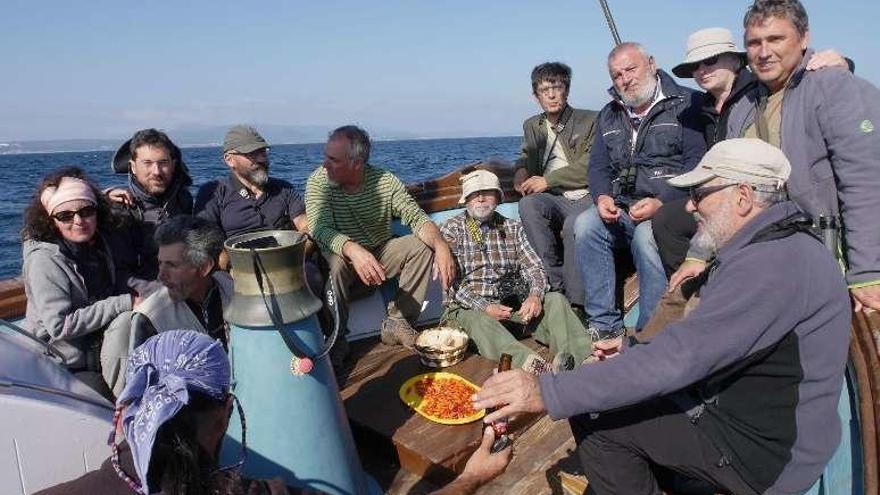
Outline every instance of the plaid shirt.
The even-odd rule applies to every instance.
[[[496,212],[491,220],[481,226],[483,242],[475,240],[468,227],[466,211],[446,221],[441,227],[441,232],[445,238],[456,260],[458,275],[456,280],[445,295],[444,306],[454,303],[467,309],[485,310],[488,305],[498,302],[496,291],[498,277],[509,271],[520,271],[530,287],[530,294],[542,297],[547,287],[545,273],[540,259],[528,241],[520,221],[506,218]]]

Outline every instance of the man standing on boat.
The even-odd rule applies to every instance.
[[[782,148],[794,166],[789,188],[792,199],[812,217],[830,249],[836,253],[840,251],[840,239],[845,240],[846,279],[858,311],[863,305],[880,311],[880,203],[880,130],[874,129],[880,122],[880,90],[841,67],[812,72],[804,69],[813,52],[808,48],[810,40],[808,15],[798,0],[756,0],[747,12],[744,21],[746,50],[750,68],[760,83],[732,108],[728,125],[728,136],[757,137]]]
[[[458,322],[475,343],[480,354],[490,360],[498,360],[503,352],[513,356],[513,365],[535,374],[551,370],[550,366],[534,351],[518,341],[502,323],[510,322],[521,328],[534,328],[534,339],[549,346],[554,359],[552,364],[554,369],[572,369],[584,361],[589,352],[589,340],[582,324],[563,295],[557,292],[546,292],[546,276],[540,259],[526,237],[520,222],[503,216],[495,211],[503,195],[498,177],[488,170],[476,170],[462,177],[462,195],[460,201],[467,209],[441,225],[441,230],[455,257],[459,273],[457,280],[447,292],[444,302],[447,308],[444,317]],[[516,280],[529,292],[513,296],[514,302],[508,302],[502,282],[505,278],[509,281]]]
[[[666,288],[666,277],[652,232],[652,218],[663,203],[682,197],[683,193],[666,184],[666,179],[693,168],[706,150],[699,120],[700,95],[692,90],[677,85],[668,74],[657,68],[653,57],[638,43],[627,42],[616,46],[608,55],[608,67],[613,86],[609,91],[613,100],[604,107],[597,118],[595,142],[590,155],[589,181],[592,198],[596,206],[577,216],[574,229],[577,251],[577,263],[583,277],[586,295],[584,306],[595,339],[619,334],[623,329],[623,319],[616,300],[615,248],[629,247],[638,276],[640,289],[638,330],[645,325]]]
[[[420,315],[433,265],[434,276],[440,278],[444,290],[450,286],[455,275],[455,266],[450,250],[437,227],[409,194],[401,181],[391,173],[369,165],[371,142],[367,132],[357,126],[342,126],[331,133],[325,146],[324,164],[310,175],[306,188],[306,205],[309,227],[329,266],[329,277],[335,284],[343,333],[337,342],[343,350],[334,359],[338,361],[344,355],[348,305],[353,285],[377,287],[390,278],[399,277],[396,297],[388,304],[387,316],[381,325],[381,342],[390,345],[399,344],[412,348],[416,334],[412,326]],[[411,229],[413,234],[400,237],[393,237],[390,223],[396,218]]]
[[[549,62],[536,66],[531,73],[532,93],[543,112],[526,120],[523,125],[523,137],[520,157],[517,161],[513,187],[523,196],[519,203],[520,218],[527,237],[541,259],[549,280],[550,290],[563,293],[571,303],[580,306],[584,300],[583,281],[575,262],[573,224],[576,217],[592,205],[587,184],[587,170],[597,112],[572,108],[568,103],[571,80],[571,69],[563,63]]]
[[[180,150],[165,133],[152,128],[138,131],[116,151],[111,162],[112,169],[117,173],[127,173],[129,177],[128,188],[111,188],[105,193],[130,220],[130,246],[121,246],[121,248],[131,248],[131,253],[120,254],[122,258],[131,258],[133,276],[146,281],[133,284],[140,294],[144,296],[159,288],[159,284],[146,282],[155,280],[158,274],[157,251],[153,236],[157,227],[175,216],[192,214],[193,200],[188,188],[192,183]]]
[[[730,139],[713,146],[695,170],[670,180],[673,186],[691,189],[688,210],[699,215],[698,240],[718,253],[713,264],[704,272],[700,303],[685,318],[669,325],[647,344],[630,344],[618,356],[565,373],[535,377],[516,370],[491,377],[476,396],[475,408],[505,406],[483,419],[488,422],[525,412],[547,411],[553,418],[569,418],[586,474],[595,493],[659,494],[656,466],[708,483],[710,493],[804,493],[818,479],[840,440],[840,422],[835,420],[847,357],[851,319],[850,302],[839,266],[812,231],[795,202],[787,201],[784,185],[792,168],[782,151],[758,139]]]
[[[305,205],[301,197],[287,181],[269,176],[269,143],[251,126],[237,125],[230,128],[224,138],[223,159],[230,171],[227,177],[209,182],[201,186],[196,196],[195,209],[197,215],[218,225],[226,238],[251,231],[268,229],[297,230],[301,232],[309,232],[305,211]]]

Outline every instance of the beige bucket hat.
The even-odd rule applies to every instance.
[[[702,61],[721,54],[729,53],[744,57],[745,53],[736,46],[731,31],[724,28],[714,27],[700,30],[690,35],[687,41],[687,48],[684,62],[674,67],[671,71],[679,78],[693,78],[693,72]]]
[[[722,178],[756,186],[766,186],[780,190],[785,184],[791,172],[791,166],[789,161],[780,149],[759,139],[747,138],[736,138],[721,141],[712,147],[693,170],[668,180],[669,184],[675,187],[682,188],[697,186],[715,178]]]
[[[487,170],[476,170],[461,177],[462,189],[462,194],[459,203],[462,204],[466,203],[467,197],[476,192],[487,190],[494,190],[498,191],[501,200],[503,200],[503,191],[500,184],[499,178],[493,173]]]

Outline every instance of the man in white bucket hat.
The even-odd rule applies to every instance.
[[[462,192],[460,203],[465,205],[465,211],[451,218],[441,226],[441,231],[451,249],[458,268],[458,277],[445,295],[445,318],[456,322],[470,335],[482,356],[497,361],[502,353],[512,354],[513,365],[535,374],[555,369],[572,369],[587,357],[590,345],[585,329],[564,296],[557,292],[547,292],[547,279],[541,260],[527,239],[521,222],[505,217],[495,210],[504,197],[498,177],[489,170],[475,170],[462,177]],[[517,340],[508,329],[518,332],[534,330],[535,339],[548,345],[554,357],[553,363],[547,363],[533,350]],[[512,285],[520,290],[509,290]]]

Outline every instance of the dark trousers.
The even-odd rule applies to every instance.
[[[549,280],[550,290],[563,293],[570,303],[581,305],[585,298],[584,286],[576,262],[576,248],[574,242],[573,224],[578,215],[589,208],[593,204],[589,194],[580,200],[572,201],[563,196],[544,192],[528,195],[522,198],[518,204],[520,216],[528,240],[541,259]]]
[[[577,445],[577,451],[592,491],[597,495],[619,494],[634,495],[659,495],[671,485],[680,493],[697,493],[758,494],[742,478],[706,435],[692,423],[687,415],[666,399],[654,401],[614,412],[604,413],[594,420],[585,415],[572,418],[570,422]]]
[[[685,206],[689,198],[685,198],[672,201],[661,206],[653,218],[653,232],[663,266],[668,278],[677,270],[684,260],[689,249],[691,239],[696,232],[697,224],[692,214],[686,211]]]

